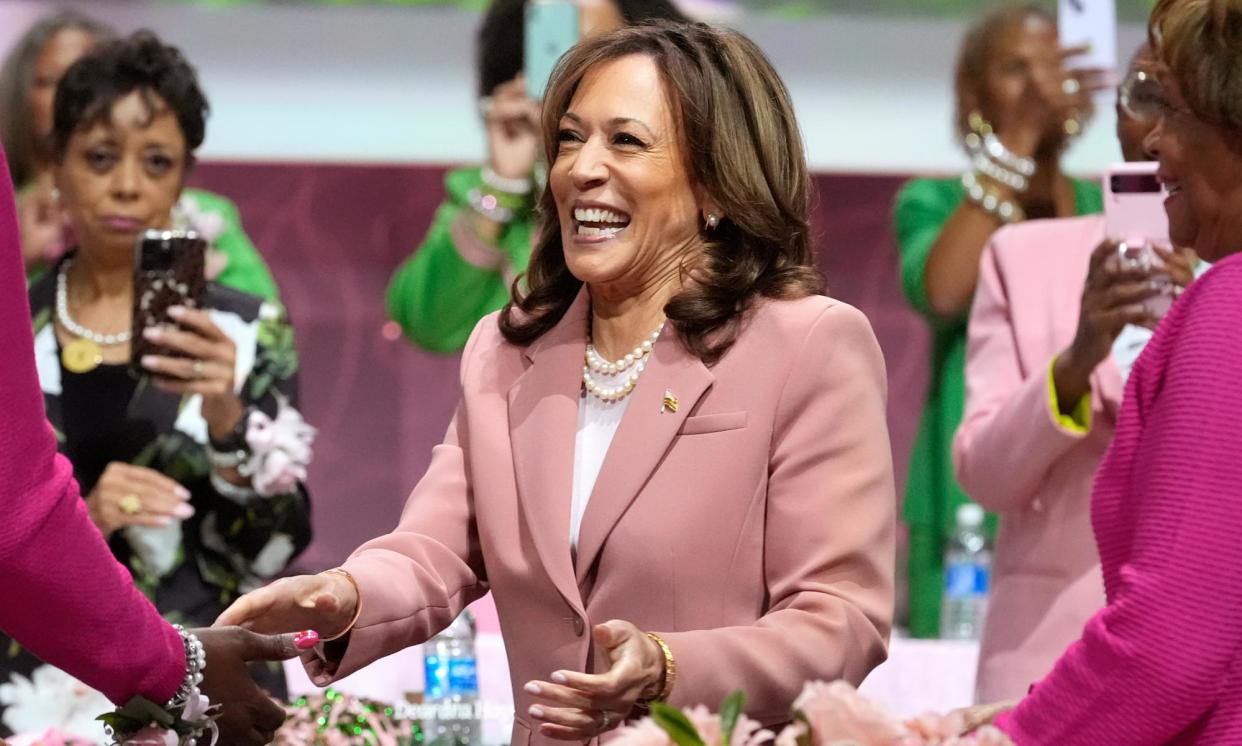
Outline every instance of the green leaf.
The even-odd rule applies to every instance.
[[[729,695],[722,704],[720,712],[723,742],[724,746],[729,746],[733,732],[744,707],[745,701],[745,694],[740,690],[736,690]]]
[[[171,728],[176,721],[176,717],[159,705],[142,696],[135,696],[128,701],[125,706],[119,709],[116,714],[141,722],[140,728],[152,723],[165,728]]]
[[[669,736],[677,746],[706,746],[702,738],[693,724],[681,710],[660,702],[654,702],[651,706],[651,716],[654,722],[667,732]]]

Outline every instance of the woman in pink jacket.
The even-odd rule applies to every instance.
[[[1091,480],[1110,443],[1124,384],[1110,347],[1127,323],[1151,328],[1158,320],[1140,304],[1144,297],[1160,292],[1146,283],[1164,277],[1153,270],[1121,270],[1114,258],[1117,245],[1106,235],[1103,215],[1074,218],[1033,221],[998,230],[983,253],[968,334],[965,416],[953,442],[957,479],[971,498],[1001,517],[996,549],[992,596],[979,661],[975,698],[982,703],[1018,698],[1051,669],[1052,664],[1104,602],[1098,556],[1089,520]],[[1135,56],[1118,100],[1118,139],[1127,161],[1146,160],[1142,142],[1155,123],[1144,105],[1154,81],[1137,73],[1152,61],[1145,47]],[[1165,254],[1178,288],[1192,279],[1188,256]]]
[[[49,664],[60,667],[121,705],[137,694],[162,704],[175,696],[187,674],[187,653],[182,637],[135,587],[129,573],[119,565],[89,517],[68,461],[60,454],[46,418],[35,366],[30,316],[13,193],[8,179],[0,179],[0,350],[0,504],[4,517],[0,538],[0,628]],[[224,706],[219,724],[221,742],[246,746],[268,743],[284,714],[248,677],[243,660],[281,660],[297,654],[292,637],[264,637],[237,629],[192,631],[202,641],[209,662],[201,688],[215,702]],[[0,172],[8,171],[4,155],[0,150]]]

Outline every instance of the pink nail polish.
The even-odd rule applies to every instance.
[[[542,708],[538,706],[531,706],[528,711],[530,716],[538,718],[544,717],[544,712]]]
[[[295,646],[300,650],[308,650],[315,647],[320,642],[320,635],[312,629],[297,633],[294,637]]]
[[[173,515],[183,520],[191,517],[196,513],[193,507],[187,503],[183,503],[176,506],[173,510]]]
[[[181,318],[185,313],[185,308],[181,306],[172,306],[168,308],[168,313],[172,318],[177,319]]]
[[[158,340],[162,335],[162,331],[155,327],[148,327],[143,330],[143,338],[154,341]]]
[[[567,679],[564,673],[558,671],[553,673],[550,678],[557,683],[562,684],[566,683]]]
[[[525,691],[531,694],[536,695],[540,694],[541,690],[540,686],[534,682],[529,682],[524,686]]]

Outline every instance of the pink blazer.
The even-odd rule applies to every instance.
[[[526,349],[505,342],[493,314],[480,322],[466,347],[461,366],[463,400],[425,476],[413,490],[397,529],[362,546],[344,565],[359,582],[365,606],[343,653],[327,667],[338,678],[399,649],[422,642],[447,625],[464,606],[489,590],[494,594],[509,658],[516,709],[514,746],[545,740],[532,733],[524,682],[546,678],[556,669],[599,670],[589,632],[591,625],[618,617],[663,636],[678,661],[674,705],[719,704],[735,688],[748,691],[748,712],[768,724],[787,720],[791,703],[807,679],[861,679],[885,658],[894,601],[895,494],[885,416],[885,370],[879,346],[865,317],[853,307],[822,297],[758,304],[732,350],[710,370],[684,349],[670,329],[659,339],[607,455],[582,522],[576,566],[570,552],[571,487],[589,295],[583,291],[558,325]],[[677,398],[676,412],[661,407],[666,391]]]
[[[999,230],[984,251],[968,332],[965,415],[954,442],[955,471],[964,490],[984,507],[1000,515],[989,617],[983,634],[976,687],[977,699],[987,702],[1024,696],[1030,685],[1044,676],[1067,646],[1079,637],[1084,624],[1105,603],[1098,555],[1090,523],[1090,498],[1093,476],[1111,440],[1122,389],[1120,375],[1110,356],[1092,375],[1092,427],[1084,436],[1062,427],[1051,414],[1049,371],[1054,357],[1074,340],[1081,296],[1091,253],[1105,236],[1102,216],[1035,221]]]

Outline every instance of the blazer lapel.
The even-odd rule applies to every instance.
[[[584,586],[608,536],[660,463],[686,418],[715,379],[703,363],[684,349],[670,325],[655,346],[646,369],[632,394],[624,415],[607,453],[585,512],[580,530],[576,564],[576,577],[580,588]],[[675,406],[665,406],[666,392],[677,401]]]
[[[584,614],[583,604],[574,579],[569,536],[575,445],[585,344],[588,297],[584,288],[557,325],[524,351],[530,363],[508,392],[509,427],[518,497],[537,552],[550,578],[570,606]]]

